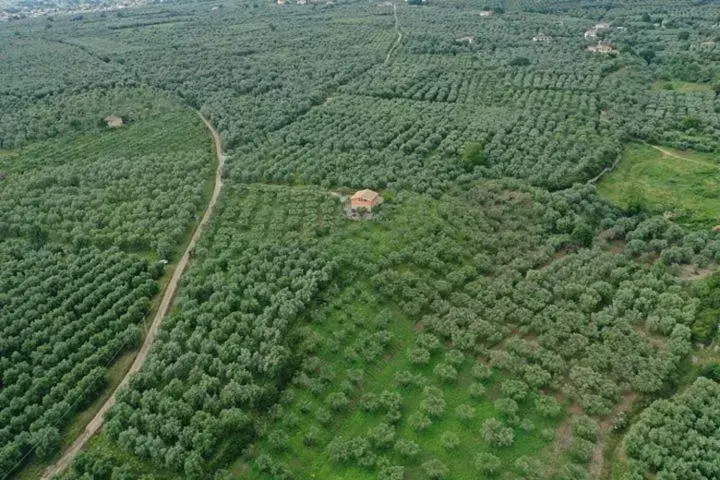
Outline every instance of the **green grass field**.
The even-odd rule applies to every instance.
[[[347,438],[364,436],[384,421],[382,412],[367,412],[362,409],[359,398],[368,393],[381,395],[383,391],[399,391],[403,398],[402,418],[396,425],[394,441],[381,453],[393,464],[405,464],[407,478],[426,478],[421,468],[423,462],[436,458],[449,468],[454,480],[486,478],[475,467],[475,457],[482,452],[494,453],[502,460],[501,472],[512,476],[514,461],[522,456],[535,457],[551,446],[554,432],[560,421],[543,419],[532,410],[532,395],[520,403],[519,415],[531,425],[527,431],[516,427],[513,446],[501,449],[493,448],[481,439],[480,432],[483,420],[500,415],[493,402],[500,397],[499,383],[508,377],[497,372],[484,381],[475,380],[470,372],[475,359],[468,356],[457,366],[458,378],[454,381],[441,381],[433,372],[433,367],[442,361],[447,349],[443,346],[433,353],[428,365],[414,365],[407,359],[407,351],[413,346],[420,329],[402,312],[385,306],[373,293],[371,285],[356,284],[341,294],[338,303],[330,307],[326,320],[314,329],[319,337],[339,339],[339,345],[344,345],[353,339],[373,332],[385,324],[394,337],[379,360],[359,363],[348,358],[345,349],[331,346],[318,352],[322,366],[332,366],[336,375],[327,394],[316,396],[307,391],[298,391],[275,425],[285,429],[288,416],[299,421],[293,432],[287,449],[279,452],[266,438],[256,448],[261,452],[274,451],[274,456],[284,461],[304,478],[370,480],[377,478],[377,471],[333,462],[328,457],[325,446],[337,434]],[[419,411],[423,396],[423,386],[398,388],[395,378],[398,373],[408,371],[420,376],[426,385],[440,388],[444,393],[445,411],[426,428],[418,431],[411,426],[412,415]],[[335,391],[340,391],[351,370],[360,368],[365,373],[360,390],[352,393],[348,407],[340,411],[333,411],[331,421],[323,426],[314,412],[327,407],[322,400]],[[417,457],[409,460],[393,450],[392,444],[401,439],[411,440],[421,448]],[[446,431],[456,434],[460,442],[456,448],[449,449],[443,446],[441,438]],[[455,410],[460,404],[474,408],[474,418],[463,421],[458,418]],[[309,431],[320,431],[321,435],[316,445],[307,445],[304,440]],[[483,384],[486,393],[479,396],[470,394],[472,384]],[[241,473],[245,467],[242,459],[232,467],[232,473]],[[266,480],[270,477],[250,469],[250,477]]]
[[[598,188],[600,194],[623,207],[641,206],[653,212],[670,212],[679,223],[705,228],[709,228],[720,223],[720,166],[717,162],[718,158],[711,154],[665,150],[683,158],[677,158],[647,145],[633,144],[627,147],[623,159],[617,168],[600,182]]]

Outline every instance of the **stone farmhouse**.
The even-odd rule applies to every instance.
[[[354,209],[364,208],[370,211],[375,207],[376,207],[382,202],[382,198],[379,193],[369,189],[365,189],[357,192],[351,197],[351,208]]]

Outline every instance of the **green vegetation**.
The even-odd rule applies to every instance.
[[[706,83],[695,83],[679,81],[675,80],[676,81],[657,81],[653,83],[652,88],[654,90],[666,90],[682,92],[707,92],[714,91],[714,86]]]
[[[668,212],[679,222],[685,225],[708,229],[720,223],[720,198],[717,193],[720,189],[720,163],[716,154],[700,154],[692,152],[681,152],[665,149],[668,153],[659,150],[648,145],[634,144],[627,148],[620,164],[614,171],[603,178],[598,188],[600,194],[627,208],[634,209],[641,207],[660,214]]]
[[[167,319],[154,355],[112,412],[106,432],[120,447],[189,478],[201,478],[236,457],[241,458],[228,466],[230,472],[243,472],[248,461],[252,478],[370,478],[402,471],[408,474],[472,479],[487,468],[512,476],[529,470],[543,475],[588,463],[588,433],[578,429],[574,441],[548,462],[544,453],[556,448],[554,431],[564,418],[566,406],[552,395],[562,395],[594,415],[606,415],[624,391],[656,392],[672,379],[675,366],[689,350],[689,328],[695,305],[672,278],[600,250],[586,250],[552,262],[550,245],[562,245],[551,230],[576,220],[574,211],[593,199],[591,188],[555,194],[486,182],[464,193],[439,198],[407,194],[386,204],[373,222],[348,222],[334,197],[302,187],[229,186],[222,207],[188,277],[175,314]],[[604,338],[570,319],[591,317],[605,324]],[[608,221],[618,213],[600,202],[594,209]],[[278,345],[246,343],[262,333]],[[238,448],[257,435],[253,455]],[[539,212],[556,211],[552,228]],[[659,348],[650,336],[669,336]],[[247,284],[260,271],[272,274]],[[183,441],[191,437],[204,439],[204,444]],[[572,364],[575,358],[585,358],[584,366]],[[653,319],[638,325],[638,318]]]
[[[486,160],[485,158],[484,147],[482,144],[475,142],[469,142],[464,146],[462,159],[468,167],[479,165],[483,165]]]
[[[79,136],[70,140],[51,140],[34,144],[20,150],[17,157],[0,162],[0,168],[6,176],[0,196],[0,239],[26,237],[33,243],[56,242],[80,248],[92,245],[102,248],[116,246],[126,251],[152,254],[156,257],[171,259],[179,239],[183,239],[204,206],[207,181],[213,169],[212,145],[202,122],[193,112],[180,110],[100,134]],[[94,208],[79,208],[87,204]]]
[[[685,477],[706,478],[714,478],[720,475],[720,463],[717,458],[720,417],[718,398],[720,394],[720,383],[701,377],[683,392],[669,400],[658,400],[642,413],[638,421],[631,429],[626,438],[626,449],[632,461],[631,470],[635,475],[627,478],[643,478],[647,475],[655,475],[659,478]]]
[[[720,254],[719,210],[720,62],[714,42],[720,9],[716,2],[631,0],[490,0],[484,4],[455,0],[414,5],[342,0],[331,2],[167,2],[130,8],[23,18],[37,3],[27,0],[0,27],[0,473],[33,480],[70,440],[126,366],[167,272],[208,200],[215,161],[208,133],[193,109],[202,112],[220,132],[226,157],[221,198],[195,249],[172,307],[141,370],[118,395],[102,429],[60,480],[299,479],[542,479],[717,477],[700,462],[719,422],[689,396],[710,397],[720,373],[715,362]],[[360,219],[348,211],[347,196],[364,187],[381,192],[384,203]],[[618,52],[608,56],[586,49],[597,42],[610,43]],[[677,420],[689,409],[705,416],[695,426]],[[125,126],[111,130],[103,119],[110,115],[122,116]],[[595,186],[587,183],[619,159],[619,165]],[[663,451],[657,433],[674,435]]]
[[[718,324],[717,320],[720,316],[720,274],[716,273],[705,279],[698,281],[694,286],[695,294],[701,301],[699,310],[693,325],[693,332],[696,339],[704,343],[708,343],[718,338]]]
[[[33,454],[41,461],[54,457],[63,439],[63,427],[69,424],[74,414],[87,408],[110,381],[107,367],[139,344],[142,325],[164,269],[158,258],[171,258],[193,225],[206,197],[206,179],[211,171],[213,157],[204,127],[195,114],[175,107],[175,112],[161,113],[116,131],[34,143],[0,159],[2,173],[0,251],[3,266],[0,281],[0,433],[3,448],[0,452],[0,471],[10,472]],[[167,123],[174,124],[179,138],[166,131]]]

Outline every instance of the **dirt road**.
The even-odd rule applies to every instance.
[[[119,385],[90,422],[82,433],[56,463],[48,467],[41,478],[47,480],[61,473],[69,466],[88,440],[101,428],[105,415],[116,402],[116,395],[119,390],[127,385],[130,376],[141,369],[153,344],[160,326],[165,316],[169,311],[177,291],[178,285],[183,273],[189,264],[190,253],[196,245],[200,237],[202,229],[206,226],[212,215],[222,187],[222,173],[225,159],[222,149],[220,136],[207,119],[198,112],[200,117],[212,134],[218,162],[213,191],[210,201],[188,245],[176,267],[171,278],[164,291],[160,305],[147,333],[140,349],[129,370]]]
[[[588,181],[587,184],[595,184],[607,174],[613,171],[619,164],[623,155],[618,155],[618,156],[610,167],[605,168],[596,176]]]
[[[393,4],[393,11],[395,23],[395,29],[398,35],[396,40],[389,50],[383,65],[387,65],[389,62],[392,54],[399,46],[402,39],[403,35],[399,28],[399,21],[397,13],[397,8],[395,4]]]
[[[647,145],[656,150],[667,156],[704,166],[708,166],[708,164],[704,162],[695,159],[682,156],[675,153],[671,151],[655,145],[647,144]],[[612,166],[606,168],[599,174],[595,177],[591,179],[586,183],[591,184],[596,183],[605,175],[613,171],[618,165],[621,159],[621,156],[618,156]]]
[[[688,160],[687,158],[683,157],[663,148],[658,146],[652,145],[650,145],[652,148],[657,150],[664,154],[675,158],[684,160]]]
[[[673,152],[658,146],[653,145],[649,145],[649,146],[665,155],[678,159],[697,164],[703,166],[711,166],[710,164],[699,160],[679,155]],[[715,165],[718,169],[720,167]]]

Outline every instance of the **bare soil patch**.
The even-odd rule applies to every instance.
[[[681,267],[681,271],[679,277],[684,280],[691,281],[695,281],[702,280],[709,277],[713,274],[718,271],[718,265],[713,265],[706,268],[700,268],[696,266],[690,265],[685,265]]]

